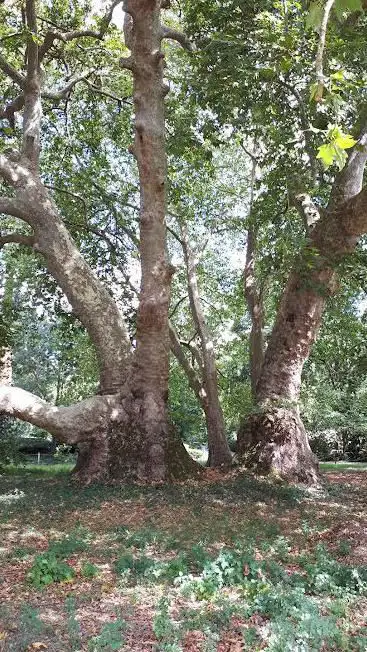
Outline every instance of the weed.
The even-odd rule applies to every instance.
[[[53,553],[48,552],[37,555],[31,568],[28,573],[28,580],[36,589],[41,589],[55,582],[70,581],[75,576],[75,572],[69,565],[64,562],[59,560]]]
[[[81,569],[81,576],[87,579],[92,579],[98,576],[99,571],[96,565],[88,561],[84,561],[82,564]]]
[[[179,626],[170,618],[169,611],[169,603],[167,598],[161,598],[158,604],[158,609],[153,620],[153,630],[155,635],[159,642],[159,646],[158,649],[163,652],[179,652],[182,648],[178,644],[180,637]]]
[[[68,597],[65,602],[65,609],[68,617],[67,622],[67,628],[70,642],[71,650],[80,650],[82,644],[81,639],[81,630],[79,621],[76,618],[76,601],[74,597]]]
[[[88,543],[79,536],[79,538],[74,532],[69,535],[57,541],[51,542],[49,546],[49,552],[57,557],[62,559],[67,558],[76,553],[83,552],[87,549]]]
[[[99,635],[92,638],[88,643],[88,652],[112,652],[120,649],[124,642],[123,633],[126,627],[126,623],[120,618],[115,621],[104,625]]]

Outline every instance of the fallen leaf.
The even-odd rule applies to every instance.
[[[41,642],[34,642],[26,649],[30,651],[35,650],[44,650],[48,649],[48,647],[45,643]]]

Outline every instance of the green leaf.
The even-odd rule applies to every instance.
[[[318,150],[317,158],[322,160],[323,163],[326,168],[333,164],[336,154],[334,144],[330,143],[326,144],[324,144],[319,147]]]
[[[352,138],[352,136],[346,134],[342,134],[336,138],[335,143],[337,146],[343,150],[348,149],[354,146],[357,142],[356,140]]]
[[[345,13],[363,11],[363,8],[361,0],[335,0],[334,6],[334,10],[338,18],[342,18]]]
[[[344,81],[344,75],[345,75],[344,71],[340,70],[339,70],[329,76],[331,77],[330,78],[336,81]]]

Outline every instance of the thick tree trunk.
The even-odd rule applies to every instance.
[[[334,184],[339,193],[350,181],[351,197],[347,191],[343,196],[343,203],[335,204],[335,190],[332,196],[329,208],[309,231],[309,243],[301,254],[291,274],[279,306],[277,317],[266,353],[256,391],[258,410],[241,426],[238,436],[238,450],[246,465],[261,473],[274,473],[282,478],[312,484],[318,482],[318,464],[310,449],[305,430],[300,418],[298,404],[302,371],[318,331],[327,299],[337,288],[336,266],[340,259],[354,250],[359,238],[367,229],[367,194],[365,190],[356,194],[361,188],[365,163],[367,156],[365,139],[363,135],[360,149],[352,153],[349,160],[353,181],[344,170]],[[359,179],[356,185],[356,157],[360,160]]]
[[[126,0],[126,41],[132,56],[122,60],[122,65],[132,71],[134,79],[135,141],[133,148],[138,164],[141,190],[140,234],[142,280],[137,322],[136,349],[132,357],[126,328],[115,302],[93,273],[75,246],[38,174],[41,114],[40,53],[46,47],[45,42],[40,48],[34,36],[38,32],[35,0],[26,0],[26,14],[30,35],[28,42],[27,78],[24,88],[23,143],[22,153],[9,156],[0,155],[0,174],[14,190],[14,198],[0,197],[0,211],[24,220],[33,228],[32,236],[8,235],[2,242],[20,242],[31,246],[45,258],[48,269],[64,291],[74,311],[86,328],[96,349],[100,367],[100,395],[67,408],[52,406],[19,388],[0,387],[0,410],[46,429],[61,442],[80,445],[80,452],[75,475],[87,482],[95,480],[158,481],[184,477],[197,471],[197,466],[191,459],[169,424],[167,410],[169,341],[168,328],[168,313],[171,273],[165,254],[165,214],[166,172],[164,99],[162,38],[174,36],[160,24],[160,2],[156,0]]]
[[[324,261],[317,263],[321,268],[313,271],[309,278],[300,271],[293,270],[281,301],[276,320],[256,387],[256,398],[259,409],[241,427],[238,436],[238,452],[248,466],[261,473],[273,473],[288,480],[296,480],[310,484],[317,482],[318,476],[318,464],[309,446],[306,433],[300,418],[298,404],[302,370],[318,331],[327,297],[335,290],[335,272]],[[305,253],[305,260],[309,259],[309,254]]]

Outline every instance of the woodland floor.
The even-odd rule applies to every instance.
[[[314,493],[258,480],[247,474],[219,477],[208,470],[205,482],[155,487],[74,487],[64,466],[33,467],[3,470],[0,479],[0,652],[33,650],[107,652],[114,650],[138,652],[171,652],[263,650],[301,652],[312,650],[367,650],[367,465],[329,464],[323,469],[324,489]]]

